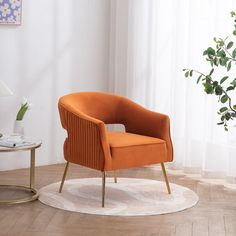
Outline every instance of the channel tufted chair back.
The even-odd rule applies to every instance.
[[[173,160],[173,149],[170,134],[170,122],[168,116],[150,111],[126,98],[105,93],[91,92],[83,92],[66,95],[60,98],[58,104],[62,126],[66,129],[68,135],[64,144],[64,156],[67,162],[60,189],[61,192],[64,182],[68,166],[70,162],[101,171],[103,174],[103,187],[104,191],[102,205],[104,207],[105,181],[105,171],[114,171],[120,169],[136,167],[157,163],[161,163],[169,194],[170,189],[164,166],[164,162],[169,162]],[[110,132],[106,130],[105,124],[123,124],[125,127],[125,132]]]

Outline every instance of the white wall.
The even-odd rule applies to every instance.
[[[23,21],[21,26],[0,26],[0,79],[7,83],[14,93],[13,97],[0,98],[0,131],[8,134],[12,132],[15,116],[21,99],[24,95],[34,104],[34,108],[27,113],[25,117],[25,134],[42,140],[43,146],[36,153],[36,165],[42,165],[63,162],[62,144],[64,140],[65,134],[60,125],[57,107],[57,102],[59,97],[65,94],[76,91],[108,91],[109,37],[109,15],[110,5],[109,0],[41,0],[39,1],[23,0]],[[19,154],[0,154],[0,170],[14,169],[18,168],[29,167],[29,153],[21,153]]]

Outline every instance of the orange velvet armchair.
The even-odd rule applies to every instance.
[[[64,144],[64,157],[67,162],[59,191],[61,193],[69,164],[70,162],[101,171],[102,173],[102,207],[104,207],[105,199],[105,180],[107,171],[115,171],[121,169],[136,167],[140,167],[146,165],[161,163],[162,170],[164,175],[167,188],[169,195],[171,192],[165,169],[164,162],[171,162],[173,159],[173,150],[170,133],[170,124],[169,117],[166,115],[150,111],[126,98],[105,93],[91,92],[82,92],[67,95],[60,98],[58,104],[61,121],[63,128],[67,130],[68,135]],[[107,131],[105,124],[123,124],[125,127],[125,132],[113,132]],[[115,182],[117,181],[115,174]]]

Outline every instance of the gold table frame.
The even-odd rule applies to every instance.
[[[35,188],[34,186],[35,184],[35,150],[40,147],[42,143],[40,142],[38,142],[34,144],[29,146],[25,146],[21,147],[13,148],[0,147],[0,153],[26,151],[30,151],[30,184],[29,186],[21,185],[1,185],[0,183],[0,189],[15,189],[26,190],[32,193],[33,193],[33,195],[26,197],[17,199],[9,200],[0,200],[0,206],[3,205],[11,205],[15,204],[24,203],[36,200],[38,197],[38,192]]]

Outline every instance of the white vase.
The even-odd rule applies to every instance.
[[[24,124],[23,120],[15,120],[14,127],[13,133],[14,132],[16,134],[24,135]]]

